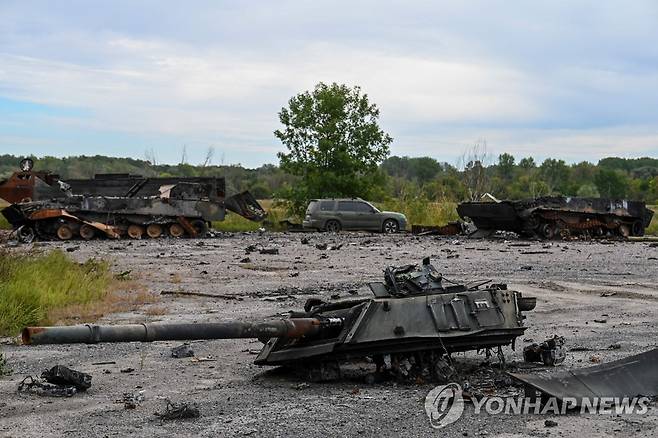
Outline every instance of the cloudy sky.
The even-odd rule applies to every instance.
[[[250,167],[276,162],[276,152],[283,148],[271,132],[278,128],[277,113],[291,96],[321,81],[359,85],[381,109],[381,126],[393,136],[392,154],[432,157],[454,163],[466,148],[484,138],[491,153],[510,152],[517,156],[556,157],[571,161],[595,161],[604,156],[658,156],[658,1],[608,1],[264,1],[58,1],[0,0],[0,153],[50,155],[101,154],[144,158],[146,150],[153,150],[159,162],[179,162],[185,145],[189,163],[201,163],[209,147],[215,147],[214,163],[241,163]]]

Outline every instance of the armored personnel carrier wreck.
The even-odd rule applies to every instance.
[[[523,297],[520,292],[508,290],[506,284],[488,284],[484,286],[482,281],[462,284],[445,279],[426,258],[422,264],[386,268],[383,282],[369,285],[374,296],[334,302],[324,302],[318,298],[308,300],[303,311],[294,312],[286,319],[250,322],[170,323],[151,323],[113,326],[83,325],[64,327],[27,327],[22,332],[22,341],[26,345],[113,342],[140,342],[205,339],[256,338],[265,344],[255,360],[256,365],[288,365],[305,370],[309,379],[328,380],[340,377],[340,363],[352,359],[370,357],[377,366],[377,372],[385,372],[402,377],[414,375],[440,379],[446,365],[445,358],[454,352],[497,349],[502,359],[502,346],[515,345],[515,339],[526,331],[523,312],[532,310],[536,303],[535,298]]]
[[[457,211],[462,219],[470,219],[480,231],[511,231],[527,236],[536,236],[548,239],[567,234],[587,234],[593,236],[615,235],[620,236],[642,236],[651,221],[654,212],[646,208],[645,203],[640,201],[620,200],[601,198],[580,198],[559,196],[513,201],[465,202],[458,205]]]
[[[154,178],[125,174],[98,174],[92,179],[74,179],[63,181],[54,173],[32,171],[32,160],[23,160],[20,171],[15,173],[7,180],[0,182],[0,197],[13,203],[1,211],[17,232],[20,240],[29,242],[35,238],[67,240],[78,237],[87,240],[100,236],[115,238],[126,236],[137,238],[144,236],[155,238],[165,235],[176,237],[188,236],[201,237],[207,233],[210,222],[223,220],[228,209],[250,220],[259,221],[266,217],[266,212],[249,192],[243,192],[230,197],[225,197],[225,179],[217,177],[186,177]]]

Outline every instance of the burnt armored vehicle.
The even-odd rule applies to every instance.
[[[646,208],[645,203],[640,201],[618,200],[602,198],[545,197],[514,201],[480,202],[465,202],[458,205],[457,211],[462,219],[469,218],[480,231],[510,231],[529,236],[537,236],[548,239],[567,234],[587,234],[593,236],[615,235],[624,236],[643,236],[645,229],[651,221],[654,212]]]
[[[257,338],[265,344],[255,360],[256,365],[290,365],[308,371],[309,378],[322,380],[340,377],[339,362],[366,357],[372,358],[379,371],[387,371],[402,377],[415,373],[440,378],[446,356],[454,352],[497,349],[502,359],[502,346],[515,345],[515,339],[525,332],[523,311],[533,310],[536,300],[507,289],[505,284],[459,284],[446,279],[425,259],[422,265],[409,265],[385,269],[385,282],[369,284],[374,297],[327,303],[317,299],[308,300],[303,311],[293,313],[286,319],[256,322],[228,322],[185,324],[165,324],[153,323],[111,326],[83,325],[64,327],[28,327],[22,331],[23,344],[51,344],[244,338]]]
[[[29,241],[35,238],[67,240],[78,236],[86,240],[99,236],[118,238],[126,235],[132,238],[150,237],[156,238],[162,235],[200,237],[206,234],[210,221],[223,221],[227,209],[251,220],[260,221],[266,217],[266,212],[248,191],[229,197],[225,197],[225,179],[216,177],[150,178],[126,174],[111,174],[97,175],[92,179],[83,179],[63,181],[55,174],[31,171],[31,162],[21,162],[21,172],[15,172],[10,179],[0,184],[0,195],[14,203],[1,211],[17,232],[21,240]]]

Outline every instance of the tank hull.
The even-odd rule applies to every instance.
[[[563,234],[577,234],[635,236],[643,235],[653,216],[653,211],[647,209],[645,203],[640,201],[620,200],[597,198],[545,197],[541,198],[513,201],[487,202],[466,202],[458,205],[457,210],[462,219],[468,218],[481,230],[498,230],[515,232],[521,234],[550,238]]]

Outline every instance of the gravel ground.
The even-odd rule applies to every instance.
[[[131,270],[137,282],[154,294],[164,291],[199,292],[224,296],[220,298],[165,295],[136,311],[105,316],[100,322],[113,324],[152,321],[191,322],[272,317],[302,307],[307,297],[353,297],[348,291],[369,294],[364,283],[380,280],[384,266],[419,262],[423,256],[432,255],[436,267],[448,278],[459,280],[491,279],[538,298],[537,310],[528,313],[526,335],[518,340],[517,350],[504,349],[511,369],[521,365],[523,345],[556,334],[567,338],[567,347],[584,346],[595,350],[570,352],[565,363],[548,372],[590,366],[593,360],[606,362],[655,348],[658,319],[658,248],[647,243],[565,242],[546,243],[499,239],[489,240],[359,234],[266,234],[232,234],[206,240],[104,241],[41,244],[46,247],[78,248],[70,254],[81,261],[93,256],[111,259],[116,272]],[[0,379],[0,436],[296,436],[428,436],[563,436],[658,435],[658,412],[653,404],[647,414],[618,416],[602,414],[550,416],[475,415],[472,405],[467,405],[462,419],[441,431],[431,429],[422,404],[432,384],[386,382],[367,385],[363,380],[362,364],[353,365],[346,380],[329,383],[309,383],[283,369],[260,368],[251,364],[261,344],[255,340],[192,341],[196,356],[213,360],[171,359],[170,348],[179,344],[172,342],[58,346],[2,346],[15,374]],[[50,398],[15,391],[24,375],[36,375],[57,363],[94,375],[89,391],[69,398]],[[196,420],[163,421],[153,414],[164,409],[165,400],[197,402],[202,416]],[[482,365],[486,358],[473,352],[455,356],[463,379],[476,382],[481,375],[497,375],[494,368]],[[250,263],[240,263],[249,244],[279,249],[279,255],[249,254]],[[134,409],[123,409],[123,393],[142,394],[145,400]],[[340,250],[318,250],[315,243],[342,243]],[[545,428],[545,419],[556,420],[556,427]],[[301,243],[302,236],[309,238],[310,244]],[[619,349],[607,349],[612,344],[619,344]],[[604,317],[607,323],[593,322]]]

